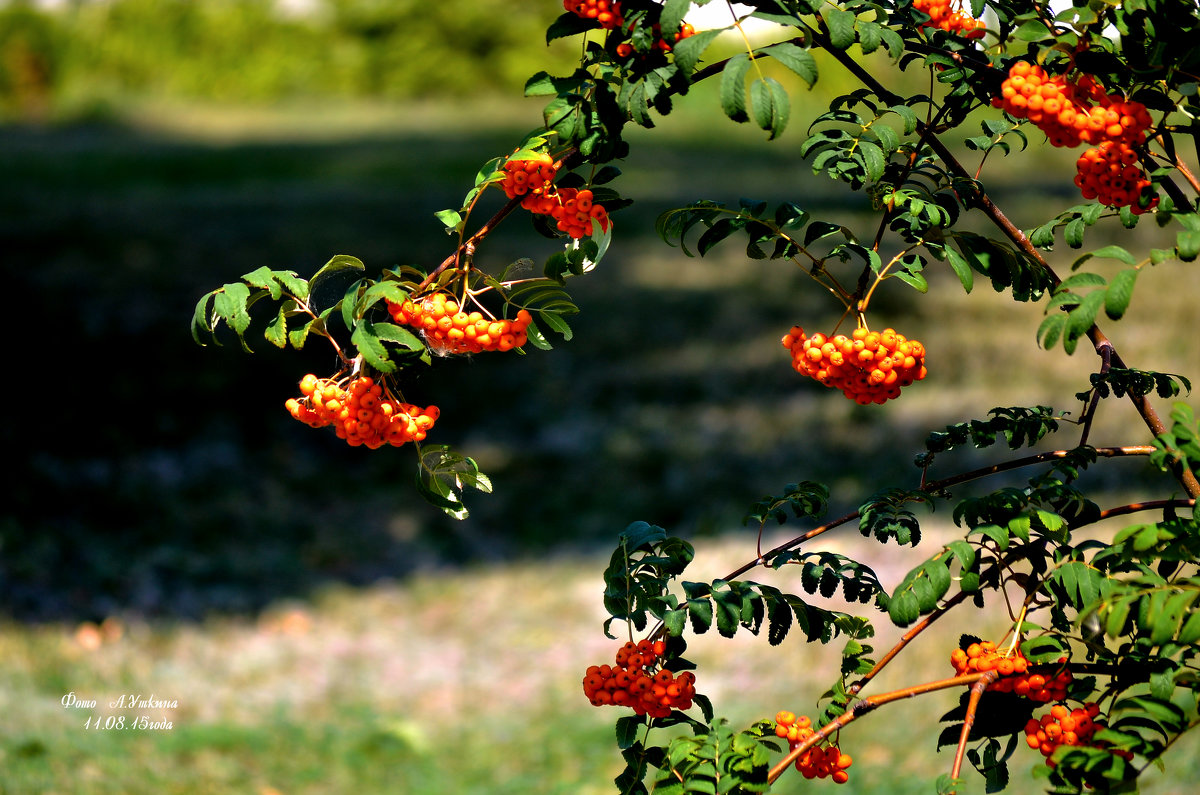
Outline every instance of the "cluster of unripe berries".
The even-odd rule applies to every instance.
[[[1000,677],[988,686],[988,690],[1015,694],[1042,703],[1062,701],[1072,680],[1072,673],[1065,668],[1049,675],[1028,672],[1030,665],[1019,649],[1014,648],[1007,655],[998,651],[994,642],[982,641],[953,651],[950,660],[958,675],[995,670]],[[1059,663],[1065,663],[1067,658],[1063,656]]]
[[[835,783],[843,784],[848,781],[848,769],[852,764],[852,758],[833,744],[825,746],[814,746],[809,748],[796,759],[796,767],[806,779],[830,777]],[[775,732],[776,736],[787,740],[790,748],[794,750],[807,739],[815,734],[810,718],[806,716],[798,716],[788,711],[779,711],[775,718],[776,723]]]
[[[841,390],[845,396],[861,404],[882,403],[899,395],[901,388],[925,377],[928,372],[924,364],[925,348],[918,340],[911,340],[889,328],[881,332],[870,332],[864,328],[857,328],[850,337],[840,334],[830,337],[820,333],[808,337],[800,326],[795,326],[782,339],[782,345],[791,351],[794,369],[829,387]]]
[[[981,20],[975,19],[967,12],[953,7],[952,0],[914,0],[913,5],[914,9],[928,15],[931,19],[921,27],[935,27],[971,39],[982,38],[986,31],[986,24]]]
[[[1049,75],[1041,66],[1018,60],[1010,68],[1008,77],[1003,81],[1000,96],[993,99],[993,105],[1018,118],[1027,118],[1045,133],[1052,146],[1073,148],[1083,143],[1093,144],[1077,162],[1076,184],[1087,199],[1097,198],[1108,206],[1130,206],[1135,213],[1144,212],[1155,204],[1153,199],[1145,209],[1137,204],[1142,191],[1151,184],[1144,171],[1135,165],[1138,159],[1133,147],[1146,142],[1146,132],[1154,123],[1143,103],[1106,92],[1090,75],[1084,75],[1072,83],[1063,75]]]
[[[621,28],[625,23],[619,0],[564,0],[563,5],[566,10],[582,18],[596,20],[600,27],[606,30]],[[672,44],[661,37],[661,27],[656,23],[653,28],[656,37],[654,46],[659,50],[666,52],[672,50]],[[687,23],[682,23],[679,31],[673,39],[676,43],[695,34],[694,27]],[[627,58],[635,52],[633,46],[627,42],[621,42],[616,45],[615,52],[620,58]]]
[[[637,643],[628,641],[615,654],[615,665],[593,665],[586,670],[583,682],[583,691],[594,706],[613,705],[631,707],[638,716],[667,717],[675,709],[686,710],[691,707],[695,694],[695,676],[689,670],[676,674],[662,667],[660,659],[665,649],[663,641],[652,642],[645,638]]]
[[[502,167],[503,175],[501,186],[508,198],[522,197],[521,206],[536,214],[548,215],[554,218],[558,229],[577,239],[593,233],[593,219],[603,231],[607,231],[610,223],[605,209],[599,203],[594,203],[592,191],[587,189],[558,188],[553,184],[559,165],[547,153],[540,153],[535,158],[510,160]]]
[[[489,319],[479,311],[465,312],[454,297],[444,292],[436,292],[416,301],[408,300],[401,303],[388,302],[389,313],[395,322],[416,328],[422,333],[431,350],[443,354],[476,353],[487,351],[506,351],[522,347],[527,341],[526,329],[533,318],[527,310],[519,310],[514,319]]]
[[[362,376],[349,380],[344,386],[333,379],[322,379],[307,373],[299,383],[301,398],[289,398],[284,406],[293,417],[313,427],[334,426],[337,436],[352,446],[364,446],[375,449],[384,445],[400,446],[410,441],[417,442],[424,440],[438,417],[440,412],[436,406],[420,407],[397,400],[370,376]]]

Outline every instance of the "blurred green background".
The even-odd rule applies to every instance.
[[[433,212],[459,203],[480,163],[509,151],[540,119],[540,102],[519,98],[525,77],[537,70],[568,71],[577,41],[544,46],[543,28],[562,10],[556,2],[325,0],[290,6],[259,0],[77,0],[44,7],[0,4],[0,240],[9,307],[8,360],[32,378],[23,412],[9,411],[0,439],[17,464],[0,515],[0,682],[2,792],[605,792],[616,769],[610,719],[576,692],[583,668],[612,654],[601,634],[600,573],[614,536],[631,520],[648,519],[697,542],[714,577],[753,557],[753,533],[740,525],[749,502],[793,480],[815,479],[832,485],[835,516],[881,486],[917,476],[910,462],[928,431],[1006,405],[1041,403],[1072,411],[1094,361],[1034,347],[1041,306],[1015,304],[983,283],[968,297],[951,275],[933,272],[928,297],[889,282],[873,303],[873,322],[922,339],[930,350],[930,376],[891,407],[863,409],[796,377],[777,339],[793,324],[831,328],[840,313],[793,265],[747,261],[733,240],[705,259],[688,259],[653,235],[659,211],[697,198],[791,200],[871,235],[874,227],[865,198],[813,177],[796,152],[808,119],[849,83],[830,69],[812,94],[797,93],[792,129],[776,144],[720,118],[710,87],[698,86],[655,131],[631,131],[633,151],[616,186],[638,203],[616,215],[615,246],[598,271],[574,282],[576,338],[550,352],[439,361],[405,387],[410,399],[443,408],[435,436],[477,458],[498,493],[474,496],[468,521],[445,520],[414,496],[411,450],[358,450],[291,420],[281,407],[302,374],[332,368],[329,352],[196,347],[187,324],[199,295],[262,265],[310,274],[334,253],[355,254],[373,268],[436,264],[450,249]],[[835,674],[834,650],[701,640],[695,654],[720,711],[744,722],[786,707],[805,712]],[[1132,365],[1200,376],[1194,321],[1197,269],[1172,263],[1141,275],[1131,313],[1110,335]],[[862,738],[854,772],[863,792],[922,792],[949,761],[931,752],[941,706],[920,703]],[[1073,204],[1072,154],[1037,147],[996,170],[996,197],[1028,227]],[[86,718],[126,713],[62,708],[69,691],[103,701],[127,692],[180,702],[150,715],[174,723],[165,731],[85,731]],[[557,248],[515,216],[488,240],[476,263],[498,270],[520,256],[541,260]],[[1119,461],[1087,476],[1109,501],[1173,492],[1140,461]],[[1124,402],[1103,406],[1093,444],[1144,443],[1147,432]],[[942,675],[950,633],[916,655],[908,677]],[[840,540],[896,580],[909,558],[856,543]],[[929,742],[910,754],[912,720],[930,724]],[[1130,248],[1159,243],[1145,223]],[[1007,621],[1002,608],[986,616],[998,635]],[[995,454],[957,458],[964,466],[995,460]]]

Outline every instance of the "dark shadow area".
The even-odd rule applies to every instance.
[[[333,142],[218,145],[175,141],[116,127],[0,132],[0,229],[14,376],[1,440],[15,466],[0,522],[0,609],[19,620],[93,619],[116,613],[197,618],[214,611],[252,611],[331,581],[362,584],[430,567],[608,544],[630,520],[645,519],[695,535],[737,526],[749,502],[792,480],[813,479],[842,486],[851,501],[875,490],[855,472],[879,480],[907,470],[927,430],[837,400],[793,374],[777,338],[806,314],[835,321],[836,312],[795,267],[746,261],[735,241],[706,260],[687,260],[655,239],[652,221],[661,208],[696,198],[794,198],[851,213],[863,199],[813,177],[791,151],[753,149],[736,163],[722,159],[719,144],[642,144],[623,189],[642,204],[618,217],[619,245],[596,273],[571,285],[582,312],[574,323],[576,339],[551,351],[444,360],[405,378],[408,399],[443,409],[434,436],[477,458],[498,493],[473,497],[466,522],[447,520],[421,501],[410,484],[416,468],[411,449],[358,450],[291,420],[282,407],[304,373],[332,371],[333,355],[319,344],[302,353],[276,351],[259,336],[249,356],[229,337],[224,347],[197,347],[187,326],[199,295],[262,265],[310,274],[335,253],[354,254],[376,269],[405,263],[432,266],[451,250],[432,213],[457,203],[482,162],[509,149],[525,130],[458,130]],[[480,261],[497,270],[519,256],[546,257],[558,244],[536,237],[525,218],[514,216],[491,240]],[[864,438],[890,441],[864,458]]]

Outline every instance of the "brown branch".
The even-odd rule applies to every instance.
[[[1174,166],[1189,184],[1192,189],[1198,194],[1200,194],[1200,182],[1187,166],[1180,155],[1176,151]]]
[[[936,493],[952,486],[994,474],[1065,457],[1073,451],[1067,450],[1055,450],[995,464],[938,480],[928,482],[923,485],[923,490]],[[767,565],[771,558],[793,548],[806,541],[861,517],[861,511],[854,511],[784,542],[756,558],[740,566],[721,579],[728,581],[734,580],[759,565]],[[1094,448],[1093,453],[1099,457],[1120,457],[1138,455],[1148,455],[1154,451],[1153,446],[1125,446],[1115,447]]]
[[[861,700],[847,711],[830,722],[803,741],[770,770],[768,774],[768,783],[772,783],[807,750],[821,742],[855,720],[888,703],[942,690],[965,685],[973,685],[984,680],[990,682],[996,678],[995,670],[981,673],[973,673],[920,684]]]
[[[997,677],[997,672],[993,669],[982,674],[979,680],[972,685],[958,745],[956,751],[950,776],[954,779],[959,778],[970,734],[973,727],[979,702],[984,691]],[[949,794],[954,795],[954,790]]]
[[[1101,397],[1099,389],[1094,389],[1081,420],[1083,428],[1078,446],[1085,446],[1090,433],[1095,413]],[[1106,340],[1097,348],[1101,356],[1101,365],[1098,375],[1103,376],[1110,372],[1113,349],[1110,341]]]
[[[1172,508],[1196,508],[1196,498],[1190,499],[1170,499],[1133,503],[1100,511],[1099,520],[1107,519],[1112,517],[1131,514],[1136,512]]]

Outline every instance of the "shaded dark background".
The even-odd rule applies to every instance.
[[[432,213],[457,204],[481,162],[508,151],[539,120],[539,103],[495,98],[517,96],[523,76],[570,56],[537,48],[502,58],[495,42],[538,32],[559,12],[547,3],[472,48],[472,65],[414,79],[410,65],[436,63],[445,53],[403,51],[434,37],[405,29],[415,12],[399,2],[384,16],[373,3],[321,2],[321,22],[261,16],[268,3],[151,3],[121,0],[98,22],[94,5],[77,2],[56,15],[11,3],[0,26],[5,124],[0,129],[0,247],[8,306],[9,407],[0,438],[15,467],[0,515],[0,610],[20,620],[97,619],[116,614],[197,618],[212,612],[251,611],[333,580],[358,585],[428,567],[546,554],[608,544],[630,520],[645,519],[692,535],[736,528],[751,501],[791,480],[814,479],[835,485],[835,508],[853,506],[890,477],[912,477],[911,459],[927,431],[1005,403],[1071,398],[1091,364],[1053,351],[1016,379],[998,321],[1027,346],[1042,311],[978,289],[969,310],[954,279],[933,274],[935,298],[912,302],[906,287],[884,289],[872,306],[880,319],[946,353],[930,378],[892,412],[852,406],[795,376],[777,339],[794,323],[831,327],[839,311],[793,266],[745,261],[733,240],[706,261],[687,260],[655,239],[652,220],[664,208],[698,198],[795,200],[828,216],[869,225],[862,198],[813,177],[795,155],[803,124],[775,147],[728,125],[738,151],[707,133],[712,117],[701,109],[658,134],[639,133],[620,188],[640,203],[618,215],[614,249],[598,271],[574,282],[576,339],[551,351],[438,361],[405,383],[408,398],[443,409],[434,437],[476,457],[497,491],[469,496],[467,521],[445,519],[416,496],[412,450],[358,450],[291,420],[282,408],[302,374],[332,369],[329,350],[277,351],[259,337],[249,356],[230,337],[224,347],[197,347],[190,338],[188,320],[200,295],[263,265],[309,275],[334,253],[354,254],[373,268],[438,263],[450,247]],[[489,241],[479,260],[499,268],[519,256],[544,259],[555,247],[514,216]],[[1030,223],[1073,202],[1069,180],[1020,184],[1046,205],[1022,205]],[[205,25],[214,38],[259,37],[261,57],[207,56]],[[484,3],[446,3],[472,31],[493,24]],[[1107,476],[1114,487],[1146,474],[1137,463]],[[162,48],[135,58],[119,47],[125,39]],[[449,106],[418,103],[424,95],[464,96]],[[1175,372],[1196,351],[1189,347],[1161,366]],[[297,103],[259,112],[228,110],[284,100]],[[376,109],[339,105],[347,97]]]

